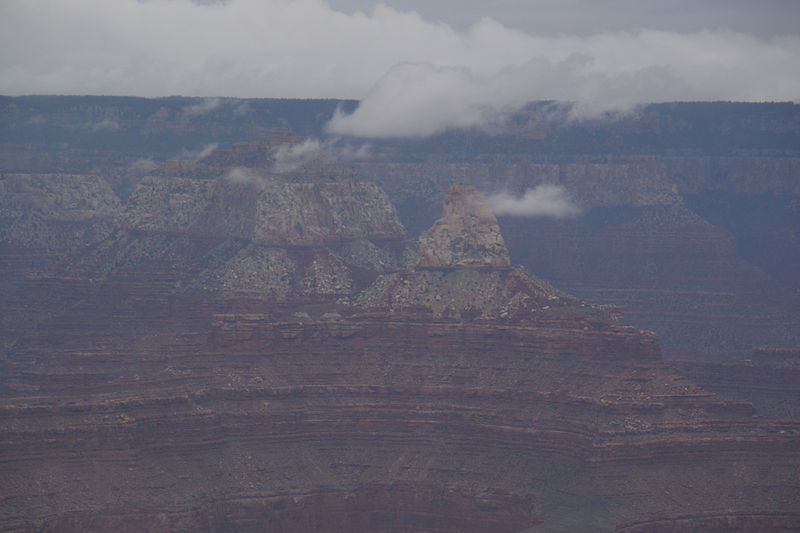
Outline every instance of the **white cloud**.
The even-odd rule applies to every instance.
[[[488,199],[490,207],[496,215],[505,215],[535,217],[546,217],[563,218],[577,215],[581,211],[570,199],[566,191],[560,186],[544,184],[528,190],[520,197],[503,192],[491,195]]]
[[[800,96],[800,38],[797,34],[767,38],[724,30],[684,32],[658,30],[619,31],[576,36],[527,33],[485,18],[461,30],[380,4],[370,11],[346,13],[334,10],[325,0],[237,0],[193,2],[189,0],[2,0],[0,7],[0,94],[132,94],[144,96],[332,97],[363,98],[362,106],[351,116],[340,116],[331,124],[331,131],[366,136],[419,135],[496,120],[527,101],[541,99],[577,101],[577,115],[627,109],[638,102],[676,100],[797,100]],[[188,116],[211,111],[222,102],[211,98],[186,110]]]
[[[234,110],[234,116],[245,116],[253,112],[252,106],[247,102],[238,104]]]
[[[178,159],[196,161],[200,161],[209,155],[218,148],[218,143],[212,143],[207,145],[201,149],[196,150],[192,150],[182,149],[179,155],[178,154]]]
[[[147,158],[139,158],[130,164],[128,168],[134,171],[147,173],[152,171],[158,168],[158,164],[151,159]]]
[[[109,132],[116,131],[120,129],[120,125],[117,120],[113,119],[106,118],[96,123],[91,124],[90,127],[91,130],[97,132],[105,131]]]
[[[647,31],[633,33],[609,34],[583,38],[532,39],[540,42],[544,54],[535,56],[523,64],[507,66],[495,72],[485,73],[463,67],[439,67],[428,63],[406,64],[394,67],[373,86],[352,114],[337,113],[327,126],[332,133],[365,137],[403,137],[424,136],[455,128],[482,126],[498,120],[533,100],[554,100],[573,103],[569,114],[574,118],[596,116],[606,112],[625,112],[644,102],[701,100],[795,100],[800,94],[800,49],[800,38],[788,37],[766,42],[744,35],[721,31],[684,35]]]
[[[222,102],[220,98],[203,98],[200,102],[188,106],[183,110],[182,115],[187,118],[192,118],[206,114],[220,107]]]
[[[274,154],[274,162],[272,167],[272,171],[278,173],[288,173],[294,171],[307,162],[320,157],[324,151],[322,145],[317,139],[307,139],[302,142],[295,144],[285,144],[278,147]]]
[[[322,142],[314,138],[310,138],[295,144],[285,144],[278,147],[273,154],[274,160],[271,170],[277,173],[289,173],[312,161],[327,158],[345,160],[368,159],[370,155],[370,144],[365,144],[358,145],[335,137]]]
[[[378,81],[353,114],[336,113],[328,125],[328,130],[335,134],[368,137],[387,137],[424,136],[438,133],[446,128],[475,126],[486,121],[498,110],[494,104],[490,76],[478,77],[464,67],[440,67],[427,63],[401,64],[393,69]]]
[[[332,145],[333,149],[331,154],[344,160],[366,160],[372,158],[372,146],[368,143],[357,145],[347,142],[342,142],[341,139],[335,139]]]
[[[255,170],[243,167],[235,167],[226,172],[223,179],[236,183],[244,184],[245,183],[259,183],[263,178],[263,176]]]

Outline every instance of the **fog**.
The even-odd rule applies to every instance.
[[[580,210],[572,201],[565,189],[557,185],[543,184],[531,189],[526,190],[522,196],[517,196],[504,192],[494,194],[488,197],[489,206],[496,215],[505,215],[531,217],[542,217],[565,218],[579,214]]]
[[[594,27],[562,24],[563,33],[543,32],[537,24],[510,25],[509,6],[468,4],[462,11],[470,23],[445,17],[445,5],[458,12],[460,4],[442,2],[437,9],[403,10],[380,4],[363,6],[337,2],[338,10],[324,0],[237,0],[196,2],[181,0],[4,0],[0,5],[0,94],[93,94],[155,96],[181,95],[210,97],[185,112],[187,117],[211,112],[220,105],[219,97],[353,98],[364,101],[352,115],[338,114],[328,127],[333,134],[373,137],[423,136],[453,128],[478,126],[498,120],[530,100],[554,99],[573,103],[572,117],[594,116],[609,111],[628,111],[641,102],[687,100],[797,101],[800,96],[800,36],[764,31],[764,23],[750,32],[741,20],[746,11],[759,21],[757,8],[732,7],[697,12],[699,20],[728,21],[736,30],[660,23],[648,30],[642,9],[597,16]],[[565,8],[551,2],[535,1],[543,20],[565,18]],[[788,18],[796,11],[790,4],[772,2],[759,9],[766,14],[780,8]],[[571,13],[577,19],[598,9],[578,1]],[[624,25],[612,24],[616,15],[627,21]],[[519,8],[521,19],[531,12]]]

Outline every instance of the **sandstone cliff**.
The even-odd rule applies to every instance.
[[[308,202],[309,220],[338,220],[326,209],[360,202],[359,220],[389,221],[378,235],[369,223],[327,230],[303,242],[291,226],[271,245],[255,243],[258,209],[247,209],[234,225],[197,226],[220,201],[227,213],[259,201],[240,193],[214,196],[219,183],[200,188],[198,201],[153,202],[154,213],[139,205],[122,216],[123,227],[99,244],[71,255],[49,276],[28,277],[18,293],[19,303],[34,301],[46,311],[32,330],[16,332],[2,362],[5,379],[0,385],[0,446],[4,463],[0,529],[8,531],[130,531],[513,532],[532,530],[567,532],[687,530],[725,523],[734,531],[768,531],[796,527],[798,423],[760,418],[749,403],[726,400],[704,391],[662,364],[655,335],[622,324],[612,312],[580,302],[517,268],[491,263],[504,255],[492,216],[472,217],[465,208],[479,202],[468,189],[457,189],[432,232],[453,253],[436,265],[418,266],[413,244],[380,240],[403,237],[385,200],[373,185],[281,185],[289,198]],[[463,263],[463,249],[445,239],[491,235],[492,255]],[[299,194],[350,195],[354,189],[364,193],[351,199],[310,199]],[[169,198],[194,189],[187,181],[165,187]],[[208,236],[199,228],[218,227],[220,233]]]
[[[563,312],[566,307],[583,307],[583,313],[589,312],[587,305],[557,290],[545,282],[530,275],[520,268],[511,268],[508,253],[496,220],[483,196],[469,186],[454,186],[445,200],[441,217],[419,237],[416,245],[417,255],[414,268],[379,275],[374,284],[352,298],[353,304],[361,308],[387,310],[391,312],[413,310],[430,312],[435,316],[513,320],[525,320],[538,313],[534,319],[554,313]]]
[[[501,189],[517,194],[542,183],[563,185],[583,210],[577,218],[557,221],[503,217],[499,221],[514,261],[583,299],[616,304],[638,326],[660,332],[668,357],[710,357],[732,352],[745,354],[758,344],[800,344],[797,305],[800,215],[797,208],[800,134],[797,127],[800,106],[789,103],[755,104],[717,102],[660,104],[643,107],[638,113],[609,120],[564,121],[550,103],[533,103],[493,133],[454,131],[428,139],[400,141],[370,141],[373,157],[349,162],[367,179],[375,181],[386,191],[412,236],[421,233],[438,217],[441,201],[452,184],[471,184],[487,194]],[[301,100],[164,98],[160,99],[88,97],[0,97],[0,171],[30,174],[92,174],[102,177],[123,200],[146,174],[213,179],[232,166],[264,169],[274,164],[277,145],[301,142],[299,135],[316,136],[325,143],[324,125],[337,105],[351,110],[355,102]],[[294,178],[355,179],[354,171],[325,158],[309,162]],[[9,260],[18,265],[47,259],[17,256]],[[200,158],[216,142],[219,149]]]
[[[436,221],[434,225],[420,236],[417,265],[423,267],[447,267],[480,266],[505,267],[510,266],[510,259],[497,222],[488,205],[475,191],[473,187],[453,186],[444,202],[442,217]]]
[[[1,174],[0,179],[0,245],[15,249],[65,250],[93,243],[105,237],[113,226],[111,218],[120,209],[120,202],[108,184],[101,177],[65,174]]]
[[[794,345],[800,343],[796,272],[800,263],[798,193],[799,158],[793,157],[736,157],[611,155],[548,157],[525,154],[454,154],[420,160],[420,156],[357,163],[365,175],[371,176],[386,190],[412,234],[419,233],[438,217],[438,203],[452,184],[468,183],[488,194],[503,190],[519,196],[540,184],[561,185],[581,209],[581,215],[570,218],[500,216],[499,221],[513,260],[568,292],[587,300],[616,304],[632,324],[659,332],[669,357],[705,356],[702,354],[747,353],[755,346],[765,344]]]
[[[786,287],[776,273],[792,264],[792,230],[769,237],[740,227],[732,211],[744,209],[756,229],[794,220],[786,202],[796,188],[796,148],[676,146],[696,130],[674,119],[521,131],[515,139],[439,138],[426,156],[407,144],[385,146],[359,169],[389,191],[310,164],[294,173],[274,173],[275,147],[269,139],[219,148],[197,161],[163,164],[123,186],[118,175],[54,174],[53,168],[121,168],[157,146],[158,160],[174,158],[185,140],[202,143],[247,131],[259,137],[266,127],[245,115],[232,124],[217,120],[238,102],[221,102],[216,118],[189,116],[184,99],[139,102],[132,107],[74,105],[51,113],[33,99],[2,99],[0,128],[18,127],[19,151],[2,142],[3,164],[19,173],[3,176],[2,212],[8,237],[0,251],[0,373],[0,531],[142,531],[501,532],[790,531],[798,528],[798,439],[794,355],[771,357],[665,365],[654,333],[624,324],[614,308],[588,304],[511,265],[508,256],[587,298],[620,303],[638,325],[651,323],[666,332],[670,346],[739,347],[769,336],[771,344],[790,345],[797,313],[769,287]],[[451,185],[468,183],[490,193],[498,183],[514,193],[540,183],[561,183],[585,209],[576,220],[497,221],[466,186],[457,188],[442,211],[438,203]],[[31,144],[24,106],[35,108],[60,147]],[[307,129],[326,120],[319,103],[315,111],[285,119]],[[574,153],[559,149],[585,133],[599,153]],[[660,155],[608,155],[616,142],[652,150]],[[388,197],[423,237],[409,241]],[[762,264],[760,258],[782,240],[788,253]],[[92,134],[108,138],[105,150],[91,144]],[[69,126],[89,112],[90,127]],[[279,101],[267,121],[280,124]],[[774,119],[768,127],[781,130],[787,119]],[[117,121],[120,130],[93,132]]]

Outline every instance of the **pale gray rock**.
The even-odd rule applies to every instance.
[[[208,236],[227,237],[247,239],[259,244],[275,246],[317,246],[340,243],[353,239],[370,239],[401,238],[405,236],[405,231],[385,193],[373,183],[356,181],[297,183],[266,179],[255,179],[251,182],[239,183],[223,179],[217,181],[208,209],[194,227],[193,232]]]
[[[1,174],[0,179],[0,243],[13,247],[40,248],[54,250],[63,250],[100,241],[114,229],[114,216],[119,210],[119,199],[105,180],[95,175],[57,174]]]
[[[484,197],[475,191],[472,186],[452,186],[444,204],[441,218],[420,236],[418,243],[417,266],[438,268],[447,267],[510,267],[509,254],[496,219]]]
[[[128,228],[147,231],[182,232],[188,230],[203,215],[209,204],[214,185],[213,180],[176,177],[148,176],[144,178],[133,191],[121,216],[122,225]]]
[[[229,293],[256,293],[266,295],[278,301],[285,301],[291,294],[293,290],[294,280],[299,275],[299,268],[297,264],[283,248],[276,248],[256,246],[251,246],[241,250],[236,256],[219,268],[204,274],[195,284],[198,288]]]

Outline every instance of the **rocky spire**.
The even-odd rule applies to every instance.
[[[471,186],[453,186],[444,202],[442,215],[435,224],[421,235],[418,242],[417,267],[510,267],[509,254],[495,217],[488,205],[486,199]]]

